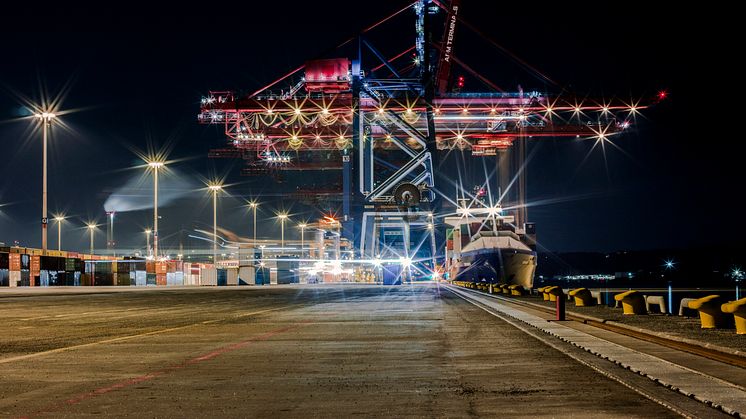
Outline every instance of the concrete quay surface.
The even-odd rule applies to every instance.
[[[449,286],[448,288],[465,298],[475,301],[500,313],[573,345],[648,378],[666,387],[719,409],[731,415],[743,417],[746,413],[746,372],[742,368],[722,363],[684,352],[674,350],[652,343],[598,329],[581,323],[569,321],[564,322],[550,321],[552,315],[518,307],[502,297],[495,297],[472,291]]]
[[[677,413],[574,359],[437,284],[396,287],[353,285],[152,289],[125,290],[114,288],[79,291],[14,292],[0,294],[0,417],[78,417],[101,416],[172,417],[585,417],[674,417]]]

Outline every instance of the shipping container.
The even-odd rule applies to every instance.
[[[131,280],[130,273],[128,272],[117,272],[116,277],[116,285],[121,286],[130,286],[131,284]]]
[[[227,270],[225,269],[217,269],[217,286],[226,286],[227,284]]]
[[[40,282],[39,281],[39,277],[41,269],[41,255],[32,255],[30,259],[30,286],[38,286]]]
[[[383,285],[402,285],[401,272],[401,264],[387,264],[383,266]]]
[[[258,285],[269,285],[270,283],[270,273],[268,268],[266,267],[261,267],[260,265],[260,267],[256,269],[255,280],[255,284]]]
[[[215,286],[217,285],[217,270],[211,265],[203,264],[200,269],[200,285]]]
[[[299,282],[299,262],[294,260],[282,260],[277,262],[277,284],[293,284]]]
[[[87,272],[80,275],[80,285],[85,286],[91,286],[92,284],[92,280],[91,278],[93,274],[88,272]]]
[[[157,273],[156,276],[156,285],[159,286],[166,286],[167,284],[167,280],[166,273]]]
[[[256,285],[255,279],[256,281],[255,275],[256,271],[253,266],[244,266],[239,268],[238,275],[239,279],[238,280],[238,285]]]
[[[238,285],[238,268],[228,268],[227,270],[226,268],[227,277],[226,284],[230,286],[231,285]]]
[[[15,287],[19,286],[19,282],[21,281],[21,274],[20,270],[18,271],[11,271],[13,270],[9,271],[9,287]]]
[[[134,282],[136,286],[146,286],[147,284],[147,274],[145,270],[138,270],[134,272],[134,276],[135,280]]]
[[[21,268],[21,254],[13,253],[11,253],[7,256],[9,256],[9,270],[12,271],[20,272]]]

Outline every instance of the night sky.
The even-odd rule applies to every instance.
[[[162,207],[161,238],[172,249],[194,229],[211,225],[211,205],[199,179],[226,175],[232,197],[221,200],[220,224],[247,237],[251,228],[244,198],[276,194],[278,188],[264,178],[239,177],[241,161],[207,159],[208,149],[223,146],[222,127],[197,125],[200,96],[210,90],[252,91],[323,52],[407,3],[398,1],[355,3],[332,0],[323,2],[249,2],[241,7],[229,3],[188,10],[121,10],[57,5],[32,20],[30,13],[8,11],[2,16],[0,60],[0,243],[40,246],[41,136],[29,137],[29,121],[16,121],[24,110],[18,95],[39,99],[42,84],[52,96],[70,84],[61,108],[80,110],[63,117],[71,131],[55,129],[50,146],[49,212],[65,211],[63,247],[71,250],[88,249],[84,220],[104,221],[103,204],[111,193],[142,176],[143,169],[129,169],[140,162],[134,150],[170,148],[173,173],[162,185],[173,188],[179,197]],[[549,6],[463,0],[463,18],[568,89],[600,97],[650,97],[663,88],[669,92],[670,100],[644,113],[632,133],[613,140],[625,153],[607,147],[606,160],[599,150],[580,165],[592,142],[559,139],[542,141],[529,167],[529,201],[561,201],[530,208],[529,217],[538,224],[539,240],[547,249],[556,251],[676,248],[733,244],[746,227],[742,214],[743,171],[738,149],[741,133],[720,133],[723,124],[714,115],[704,116],[700,93],[730,79],[728,60],[707,44],[688,19],[672,20],[670,11],[639,4],[617,7],[561,2]],[[506,89],[553,90],[507,60],[464,28],[459,28],[455,54]],[[144,247],[144,230],[153,217],[149,209],[120,213],[116,223],[118,247]],[[266,196],[260,218],[284,207],[298,219],[316,218],[321,211]],[[414,36],[412,18],[402,26],[388,27],[391,37]],[[480,182],[481,162],[473,158],[473,182]],[[271,220],[260,229],[259,236],[278,230]],[[50,223],[50,248],[56,248],[56,226]],[[484,90],[476,81],[467,77],[467,89]],[[150,178],[144,178],[142,196],[150,196]],[[96,247],[104,247],[105,239],[101,230]],[[378,35],[386,51],[386,32]],[[720,79],[711,78],[716,65]]]

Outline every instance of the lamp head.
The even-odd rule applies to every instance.
[[[35,114],[35,117],[42,120],[49,121],[57,117],[56,116],[54,113],[48,112],[41,112]]]

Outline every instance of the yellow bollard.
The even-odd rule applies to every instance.
[[[721,309],[723,313],[733,313],[736,327],[736,331],[738,335],[746,334],[746,298],[745,298],[723,304],[722,303]]]
[[[556,302],[557,298],[564,298],[564,294],[559,286],[552,286],[545,289],[545,293],[548,294],[549,300],[551,302]]]
[[[515,285],[511,285],[507,288],[510,290],[511,295],[516,296],[522,296],[524,292],[524,287],[521,285],[513,284]]]
[[[637,291],[631,290],[615,295],[614,299],[622,303],[623,311],[624,315],[636,315],[647,314],[645,306],[644,297]]]
[[[720,328],[724,326],[726,322],[724,314],[720,309],[724,302],[720,295],[709,295],[689,302],[689,308],[697,310],[700,314],[701,328],[706,329]]]
[[[568,295],[574,298],[575,305],[578,307],[589,306],[595,305],[596,301],[593,297],[590,291],[586,288],[579,288],[569,291]]]

